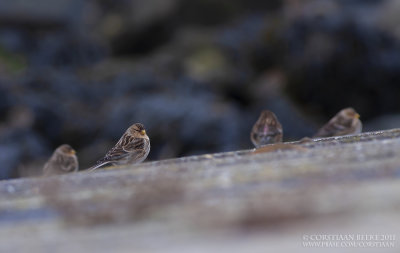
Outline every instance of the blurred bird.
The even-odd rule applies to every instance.
[[[282,127],[275,114],[269,110],[265,110],[261,112],[260,116],[254,125],[251,132],[250,136],[251,140],[255,147],[259,147],[264,145],[282,142],[283,131]]]
[[[74,172],[78,171],[79,164],[77,159],[76,152],[71,146],[67,144],[63,144],[56,149],[43,168],[43,176],[57,175]]]
[[[149,153],[150,149],[150,141],[142,124],[136,123],[129,127],[122,136],[115,146],[106,154],[104,158],[100,159],[95,165],[88,169],[88,171],[92,171],[104,165],[109,164],[118,165],[139,163],[146,159]]]
[[[352,108],[345,108],[338,113],[313,136],[316,137],[323,137],[340,136],[344,135],[357,134],[361,133],[362,129],[362,124],[359,119],[360,115]]]

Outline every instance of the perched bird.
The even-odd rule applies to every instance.
[[[63,144],[56,149],[43,168],[43,176],[57,175],[74,172],[78,171],[79,164],[77,159],[76,152],[71,146],[67,144]]]
[[[261,112],[260,116],[254,125],[251,132],[250,136],[251,140],[255,147],[259,147],[267,144],[271,144],[275,143],[282,142],[283,131],[281,125],[276,116],[273,112],[266,110]]]
[[[129,127],[122,136],[114,147],[106,154],[104,158],[100,159],[95,165],[88,169],[88,171],[92,171],[104,165],[109,164],[118,165],[139,163],[146,159],[149,153],[150,149],[150,141],[142,124],[136,123]]]
[[[360,115],[352,108],[345,108],[338,113],[313,136],[316,137],[323,137],[340,136],[344,135],[357,134],[361,133],[362,129],[362,124],[359,119]]]

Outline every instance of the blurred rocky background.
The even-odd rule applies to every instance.
[[[138,121],[144,124],[151,139],[151,150],[148,160],[157,160],[189,155],[252,148],[249,133],[261,110],[268,109],[275,112],[284,126],[284,140],[295,140],[312,133],[343,107],[353,106],[361,115],[366,131],[400,127],[400,13],[400,3],[396,0],[272,0],[268,1],[254,0],[195,0],[191,1],[177,0],[31,0],[0,1],[0,178],[35,176],[56,147],[67,142],[77,150],[82,170],[91,165],[113,146],[128,126]]]

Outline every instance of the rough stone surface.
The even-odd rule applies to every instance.
[[[311,252],[303,244],[310,235],[384,235],[398,237],[384,242],[393,243],[389,248],[370,247],[368,252],[399,252],[400,192],[400,128],[386,131],[372,132],[359,135],[319,139],[309,142],[294,142],[290,145],[301,145],[303,149],[283,150],[255,154],[250,150],[196,156],[146,163],[126,168],[111,168],[90,173],[84,172],[55,177],[0,181],[0,252],[210,252],[264,252],[278,250],[285,252]],[[365,247],[324,247],[325,252],[364,252]]]

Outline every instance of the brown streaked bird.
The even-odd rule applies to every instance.
[[[264,145],[282,142],[283,132],[282,127],[275,114],[269,110],[265,110],[261,112],[260,116],[254,125],[251,132],[250,137],[253,144],[256,148]]]
[[[361,133],[362,129],[362,124],[359,118],[360,116],[352,107],[343,109],[339,112],[326,124],[321,128],[318,131],[313,137],[327,137],[347,135],[353,134],[357,134]]]
[[[122,136],[114,147],[106,154],[104,158],[100,159],[95,165],[88,169],[88,171],[92,171],[104,165],[109,164],[115,165],[134,164],[139,163],[145,160],[149,153],[150,149],[150,142],[149,138],[146,133],[144,126],[140,123],[136,123],[129,127]]]
[[[67,144],[63,144],[57,148],[49,159],[46,163],[43,168],[43,175],[46,176],[57,175],[69,173],[78,171],[79,165],[75,150],[71,146]]]

